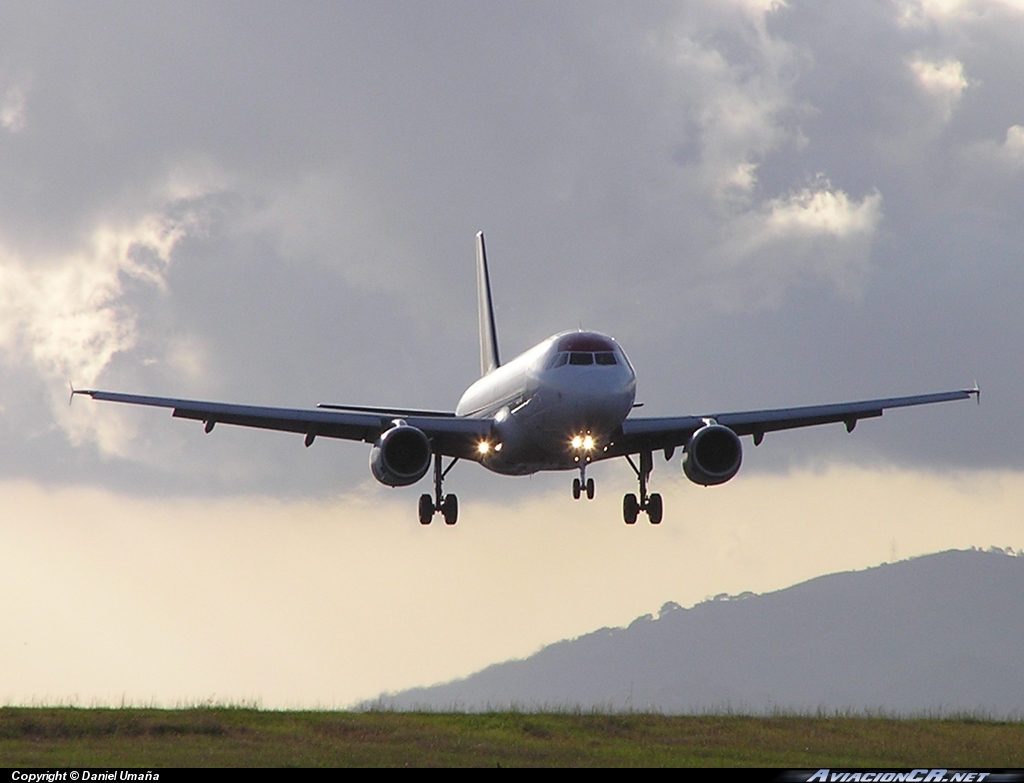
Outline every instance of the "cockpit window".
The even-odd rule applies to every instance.
[[[569,359],[569,352],[561,352],[554,355],[547,365],[547,369],[553,369],[565,365]]]
[[[595,364],[605,366],[617,365],[624,362],[617,352],[609,351],[594,352],[574,351],[561,351],[551,356],[544,369],[553,369],[567,365],[586,366]]]

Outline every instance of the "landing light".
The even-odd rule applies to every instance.
[[[478,443],[478,450],[479,454],[484,455],[488,454],[491,449],[490,443],[486,441],[482,441]]]
[[[585,435],[576,435],[571,439],[570,444],[574,450],[592,451],[595,447],[595,439],[589,434]]]

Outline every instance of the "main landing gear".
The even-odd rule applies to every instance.
[[[454,457],[446,469],[442,470],[442,454],[437,450],[434,455],[434,498],[429,494],[422,494],[419,500],[418,509],[419,522],[423,525],[429,525],[435,513],[441,513],[447,525],[455,525],[458,517],[458,500],[456,494],[449,494],[445,496],[442,493],[442,483],[447,474],[460,458]]]
[[[586,463],[582,463],[579,468],[581,477],[573,479],[572,491],[574,500],[579,500],[582,493],[585,493],[588,500],[592,500],[595,495],[595,484],[593,478],[587,479],[585,474],[586,472]]]
[[[638,477],[640,498],[631,493],[624,496],[623,503],[623,515],[626,525],[634,525],[641,510],[646,512],[651,524],[660,524],[663,517],[663,504],[661,495],[657,493],[647,494],[647,484],[653,468],[653,456],[651,451],[639,453],[640,463],[639,468],[634,462],[630,455],[626,455],[627,460]]]

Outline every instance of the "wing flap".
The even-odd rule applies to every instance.
[[[173,417],[206,422],[209,428],[218,423],[372,443],[399,418],[423,431],[443,455],[479,459],[476,448],[479,441],[490,436],[492,425],[491,419],[473,419],[458,417],[442,417],[430,415],[408,416],[402,411],[363,412],[320,409],[297,409],[244,405],[175,398],[156,397],[95,390],[75,390],[74,394],[87,395],[96,400],[165,408],[171,408]]]
[[[627,419],[622,426],[622,431],[609,446],[607,456],[616,456],[648,450],[668,449],[685,445],[693,433],[711,419],[733,430],[738,435],[753,435],[756,443],[768,432],[832,423],[844,423],[848,430],[852,430],[858,420],[882,416],[885,409],[923,405],[972,398],[980,393],[976,388],[930,394],[869,400],[825,405],[724,413],[696,416]]]
[[[850,430],[856,421],[866,418],[881,417],[885,409],[916,406],[971,398],[976,393],[973,389],[948,392],[814,406],[719,414],[713,417],[719,423],[729,427],[740,435],[761,433],[831,423],[845,423]]]

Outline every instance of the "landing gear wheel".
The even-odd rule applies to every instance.
[[[589,478],[586,483],[586,494],[588,500],[593,500],[595,493],[595,486],[593,478]]]
[[[458,517],[458,501],[456,495],[450,494],[445,497],[441,507],[441,512],[447,525],[455,525]]]
[[[435,510],[432,498],[429,494],[424,494],[420,496],[418,508],[419,521],[421,525],[430,525]]]
[[[630,493],[625,495],[623,501],[623,514],[624,520],[627,525],[632,525],[636,522],[639,511],[639,504],[635,494]]]
[[[658,493],[653,493],[648,497],[647,511],[650,523],[656,525],[661,523],[663,516],[663,504],[661,495]]]
[[[580,498],[581,492],[582,487],[579,478],[573,478],[572,492],[574,500],[578,500]]]

